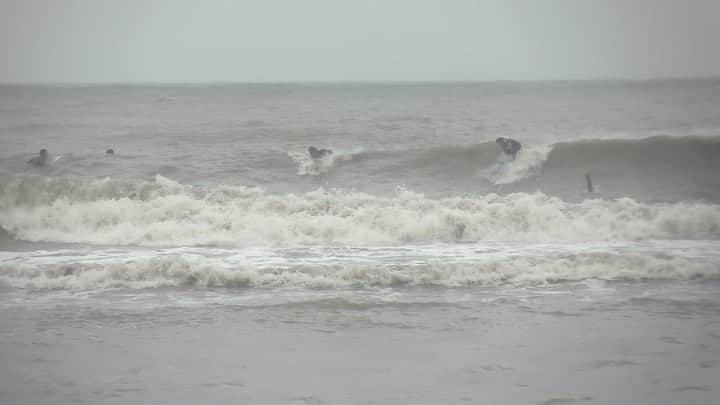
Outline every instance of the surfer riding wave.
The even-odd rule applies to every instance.
[[[504,154],[511,158],[511,160],[515,160],[517,154],[523,146],[519,142],[513,139],[501,137],[496,138],[496,142],[502,149]]]

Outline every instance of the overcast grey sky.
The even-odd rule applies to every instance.
[[[0,0],[0,82],[176,82],[495,80],[509,80],[720,76],[720,0],[205,0]]]

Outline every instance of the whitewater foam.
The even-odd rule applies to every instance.
[[[307,255],[298,255],[294,252],[270,252],[194,250],[177,250],[142,252],[97,251],[86,253],[74,251],[38,252],[28,255],[2,254],[0,268],[0,284],[14,288],[76,290],[119,288],[143,289],[148,288],[302,288],[323,289],[416,286],[460,287],[473,285],[486,286],[531,286],[592,280],[612,281],[716,279],[720,277],[717,253],[709,253],[709,246],[690,246],[669,255],[661,244],[650,249],[599,247],[527,246],[522,247],[477,245],[458,248],[443,246],[396,249],[386,248],[343,250],[330,248],[318,250]]]
[[[434,199],[402,189],[393,197],[380,197],[358,192],[316,190],[305,194],[269,194],[258,188],[222,185],[206,188],[184,185],[158,175],[152,182],[125,182],[108,179],[94,180],[77,180],[23,177],[2,185],[0,201],[0,225],[16,238],[27,241],[150,246],[193,246],[210,245],[229,246],[345,244],[355,245],[447,242],[457,240],[457,225],[464,225],[462,240],[471,241],[535,242],[554,241],[671,239],[718,239],[720,235],[720,205],[702,203],[647,204],[624,198],[615,200],[593,199],[572,203],[542,193],[474,196]]]

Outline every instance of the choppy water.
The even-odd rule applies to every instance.
[[[720,80],[651,82],[145,86],[0,86],[0,326],[1,403],[131,402],[228,403],[711,403],[719,373],[720,302],[716,293],[720,278]],[[515,163],[499,164],[498,136],[512,137],[524,143]],[[333,149],[333,156],[314,162],[305,153],[309,145]],[[24,163],[41,148],[49,149],[48,165],[36,168]],[[584,175],[589,174],[596,190],[587,193]]]

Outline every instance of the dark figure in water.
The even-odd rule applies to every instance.
[[[456,224],[453,230],[452,235],[453,239],[458,240],[462,239],[463,238],[466,227],[466,225],[461,223],[460,224]]]
[[[107,154],[105,155],[114,155],[114,151],[111,147],[110,149],[107,149],[105,153]]]
[[[515,158],[517,153],[521,148],[521,144],[517,141],[509,138],[499,137],[496,140],[496,142],[502,149],[505,154],[512,157],[513,161]]]
[[[587,192],[592,193],[594,192],[594,189],[592,181],[589,173],[586,173],[585,177],[586,181]]]
[[[27,161],[28,164],[35,166],[44,166],[46,161],[48,157],[48,153],[46,149],[41,149],[38,155],[34,157]]]
[[[315,146],[310,146],[308,149],[309,154],[312,159],[319,159],[323,158],[332,154],[332,150],[328,149],[320,149],[313,147]]]

